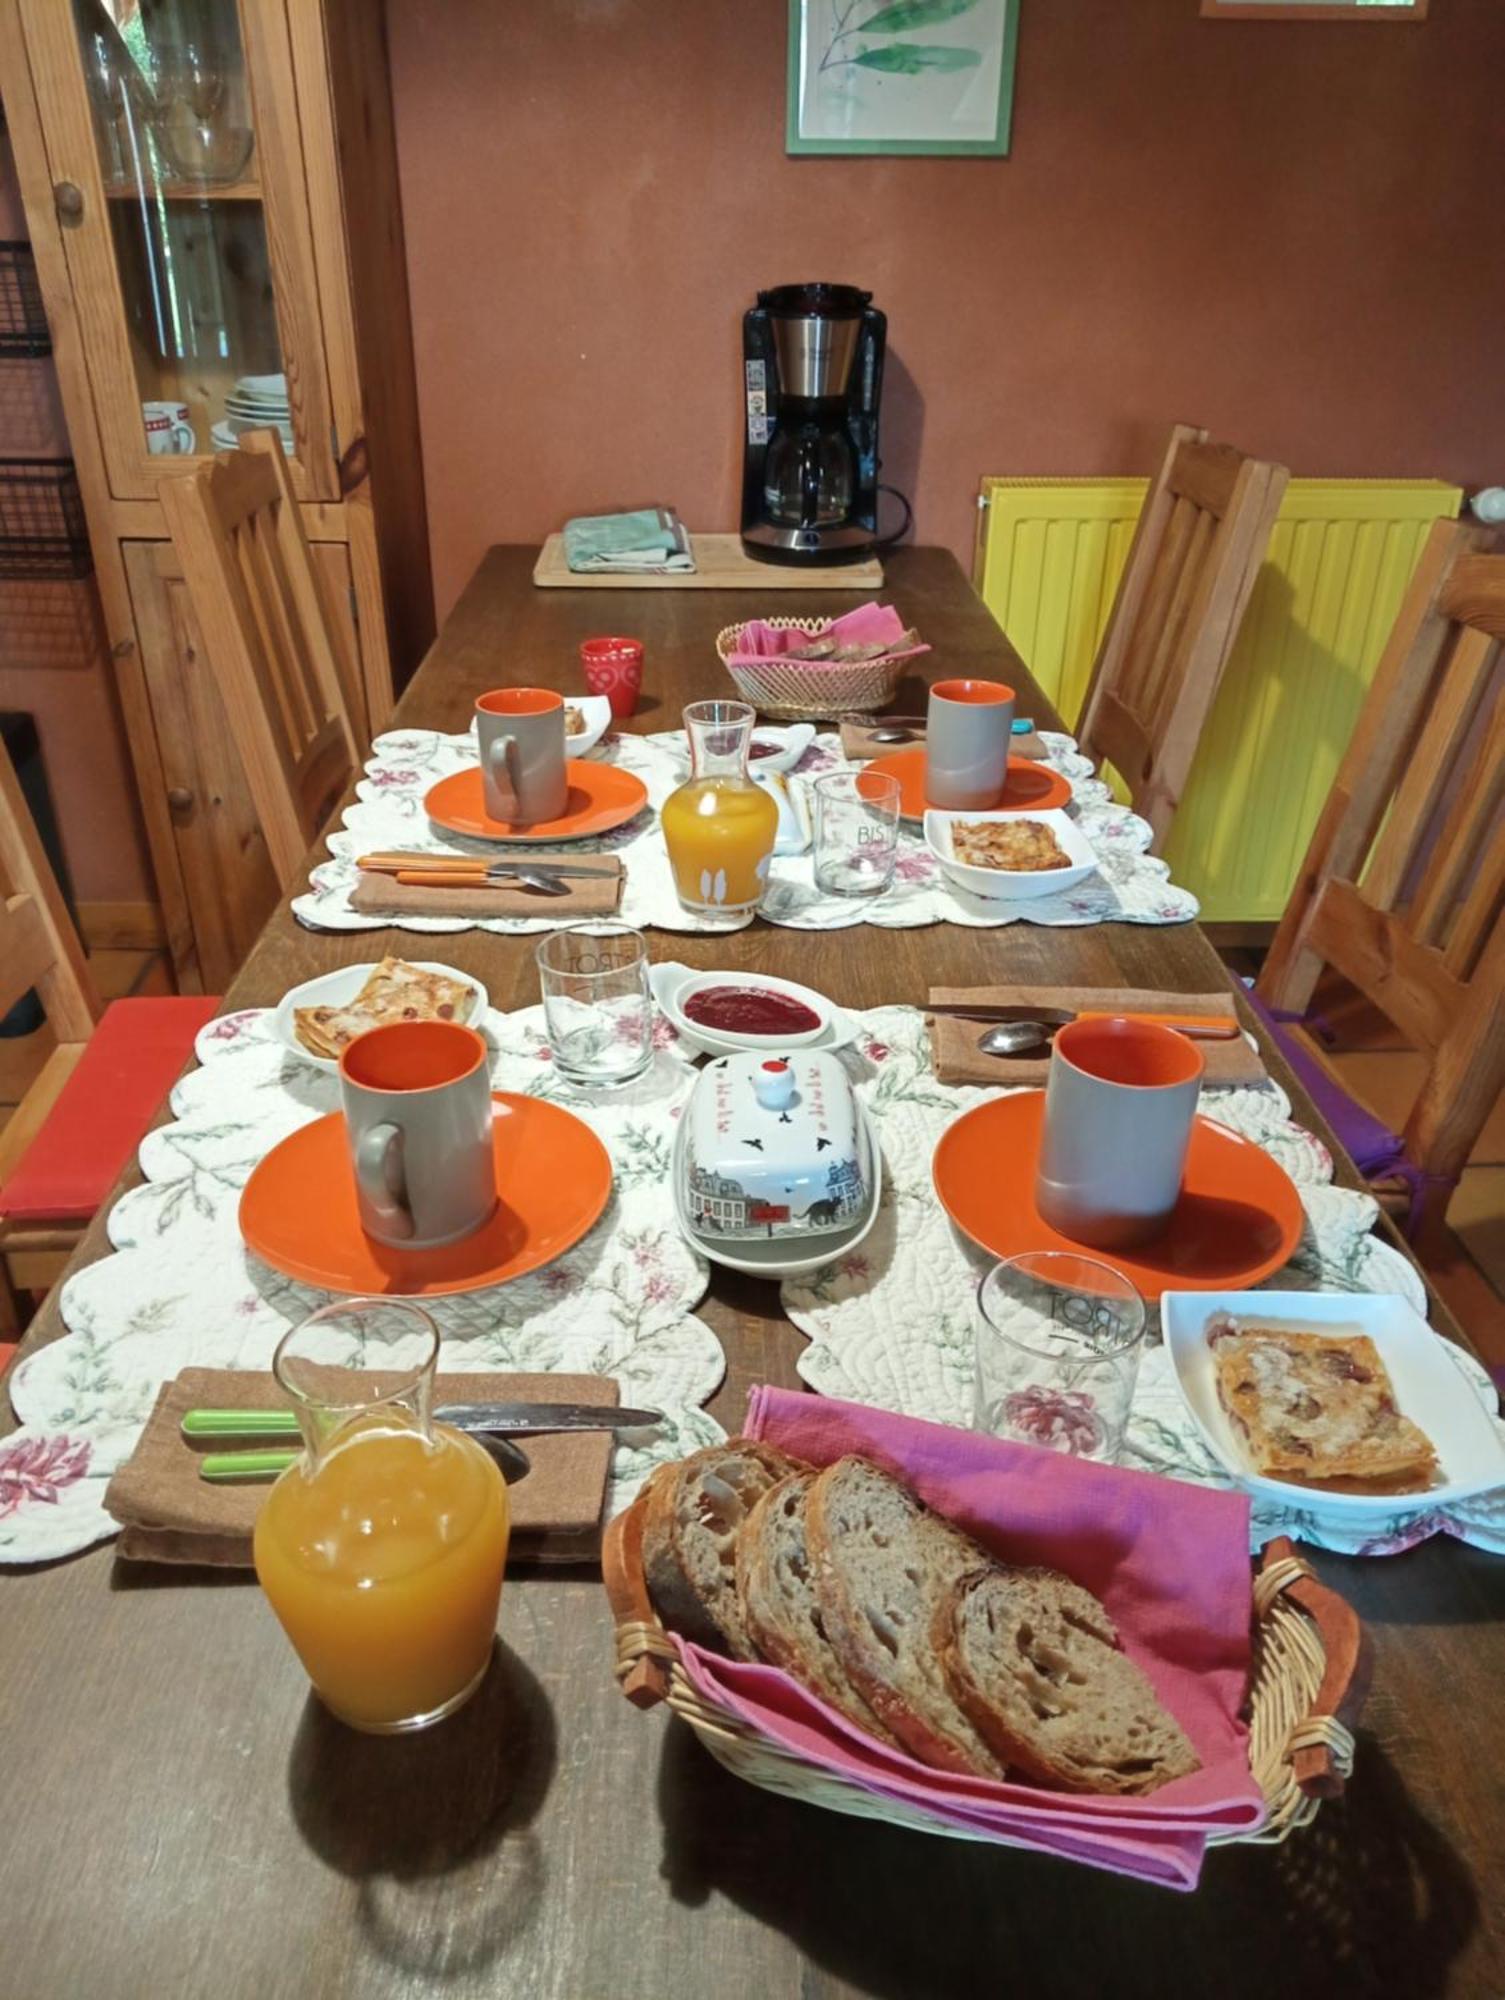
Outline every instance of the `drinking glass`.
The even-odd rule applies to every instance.
[[[814,874],[816,885],[823,893],[851,897],[871,897],[883,894],[893,882],[897,850],[900,800],[899,780],[885,774],[864,770],[835,772],[816,778],[813,786],[815,814]]]
[[[546,936],[536,949],[547,1031],[556,1069],[571,1082],[593,1088],[620,1086],[643,1074],[653,1058],[653,1009],[648,979],[648,946],[640,932],[617,920],[596,920],[568,926]]]
[[[1130,1280],[1111,1266],[1069,1252],[1033,1252],[1005,1261],[988,1272],[979,1286],[973,1427],[997,1436],[1107,1462],[1117,1460],[1128,1422],[1146,1323],[1145,1304]]]
[[[430,1419],[440,1335],[431,1317],[412,1302],[356,1297],[320,1309],[286,1334],[274,1354],[273,1375],[296,1412],[305,1450],[278,1478],[256,1518],[253,1559],[262,1588],[322,1700],[340,1719],[361,1730],[383,1734],[422,1729],[456,1710],[480,1684],[491,1659],[509,1535],[508,1501],[502,1473],[478,1442]]]

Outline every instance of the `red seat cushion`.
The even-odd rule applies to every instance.
[[[218,997],[174,996],[118,1000],[108,1007],[48,1117],[0,1193],[0,1215],[10,1222],[85,1222],[100,1208],[123,1167],[130,1161],[164,1097],[191,1056],[196,1033],[221,1009]]]

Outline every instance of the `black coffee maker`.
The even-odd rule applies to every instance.
[[[886,315],[870,306],[871,293],[849,286],[811,283],[764,290],[743,321],[746,437],[741,536],[746,553],[763,561],[792,565],[833,565],[869,556],[877,545],[878,416],[886,333]]]

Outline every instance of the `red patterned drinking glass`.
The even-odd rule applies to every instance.
[[[644,651],[642,641],[622,636],[604,636],[587,639],[580,645],[580,659],[589,693],[607,696],[613,717],[626,718],[634,712],[641,691]]]

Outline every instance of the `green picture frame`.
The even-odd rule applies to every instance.
[[[1006,157],[1011,149],[1015,68],[1021,0],[789,0],[786,129],[786,152],[791,155],[964,155]],[[845,101],[818,103],[813,80],[834,70],[850,73],[843,81]],[[976,98],[979,81],[985,85],[987,117],[979,118]],[[965,137],[946,135],[965,124]]]

